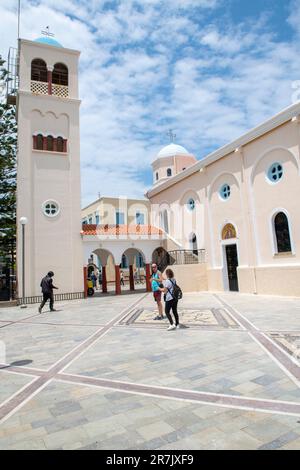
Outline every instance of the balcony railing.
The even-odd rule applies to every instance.
[[[180,264],[178,265],[187,264],[194,264],[205,263],[205,251],[204,249],[201,249],[197,250],[177,250],[169,251],[168,253],[174,261],[173,265],[174,264]]]
[[[48,95],[48,84],[47,82],[35,81],[31,80],[31,92],[35,94],[44,95]]]
[[[174,250],[167,252],[163,258],[157,263],[160,271],[163,272],[168,266],[175,265],[181,265],[194,264],[205,263],[206,261],[205,249],[195,250],[187,250],[181,249],[183,250]]]
[[[37,81],[31,80],[31,92],[35,94],[43,95],[47,95],[49,94],[48,89],[49,91],[49,87],[48,82]],[[65,86],[56,84],[52,84],[51,86],[52,90],[52,95],[55,96],[62,98],[67,98],[69,97],[68,86]]]
[[[63,98],[68,98],[69,95],[68,90],[68,86],[65,86],[56,84],[52,84],[52,95],[57,96]]]

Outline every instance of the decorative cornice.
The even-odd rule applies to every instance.
[[[67,53],[79,56],[81,53],[80,51],[62,47],[53,46],[48,44],[42,43],[40,43],[36,41],[32,41],[25,39],[19,39],[19,42],[22,44],[32,45],[43,48],[48,48],[49,50],[57,52],[57,54],[63,53]]]

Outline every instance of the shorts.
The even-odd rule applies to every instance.
[[[158,290],[158,291],[153,292],[154,300],[157,302],[161,301],[161,293],[162,295],[161,291]]]

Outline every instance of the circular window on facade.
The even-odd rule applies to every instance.
[[[279,181],[282,178],[283,174],[283,166],[279,163],[276,163],[272,164],[268,171],[267,175],[269,180],[273,183],[275,183]]]
[[[195,208],[195,200],[192,198],[190,198],[187,203],[187,208],[191,211],[193,211]]]
[[[50,201],[46,201],[43,205],[43,213],[48,217],[54,217],[58,215],[60,209],[58,203],[52,200],[48,200]]]
[[[229,185],[228,184],[224,184],[221,188],[220,191],[220,195],[223,200],[225,200],[229,198],[231,193],[231,189]]]

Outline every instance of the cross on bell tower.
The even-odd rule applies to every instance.
[[[50,32],[50,26],[46,26],[45,30],[43,30],[42,29],[41,34],[48,37],[54,37],[54,33]]]

